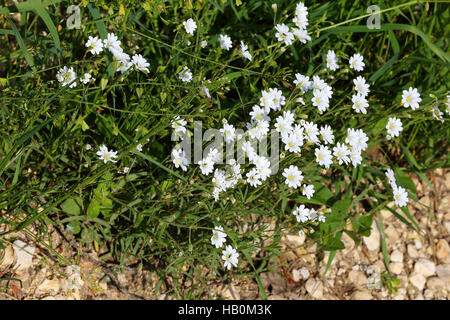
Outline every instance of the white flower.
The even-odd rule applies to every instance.
[[[193,32],[196,30],[197,26],[195,22],[192,18],[187,19],[189,20],[183,22],[183,25],[185,29],[188,34],[193,35]]]
[[[276,131],[280,133],[282,137],[287,136],[293,129],[290,121],[281,116],[278,116],[276,120],[275,127]]]
[[[351,68],[357,71],[362,71],[365,65],[365,64],[363,61],[363,56],[362,56],[358,53],[356,54],[355,54],[349,59],[349,63],[350,67]]]
[[[120,71],[122,73],[126,72],[127,70],[133,66],[133,64],[130,59],[129,55],[122,51],[122,49],[116,51],[113,47],[112,49],[110,49],[114,57],[115,67],[116,65],[116,71]]]
[[[106,163],[109,161],[113,162],[114,163],[118,161],[113,160],[113,158],[117,158],[117,151],[113,151],[113,150],[108,151],[108,149],[105,145],[101,145],[99,148],[99,150],[96,154],[99,156],[100,160],[103,160],[105,164]]]
[[[234,140],[236,136],[235,132],[235,128],[231,125],[227,123],[225,123],[224,126],[220,131],[223,135],[226,143],[230,143],[230,142],[234,141]]]
[[[300,14],[302,15],[296,15],[293,19],[293,21],[298,28],[302,30],[306,29],[309,23],[306,15]]]
[[[213,230],[213,234],[211,238],[211,244],[218,248],[222,247],[223,245],[226,241],[226,237],[227,235],[222,231],[224,230],[222,226],[218,226]]]
[[[294,39],[294,35],[293,33],[289,31],[289,27],[284,24],[279,24],[275,26],[275,28],[277,32],[275,35],[276,37],[279,42],[284,41],[285,44],[288,45],[292,44],[292,43]]]
[[[398,137],[400,132],[403,130],[401,120],[395,117],[391,118],[390,117],[386,126],[387,132],[388,134],[394,137]]]
[[[353,147],[352,146],[351,151],[350,157],[353,167],[355,167],[360,164],[361,164],[362,161],[361,150]]]
[[[273,91],[269,91],[263,90],[261,92],[262,96],[260,99],[260,105],[265,108],[265,112],[268,114],[269,113],[271,109],[275,108],[274,104],[274,100]]]
[[[181,167],[181,168],[183,171],[187,171],[187,166],[189,165],[188,161],[185,156],[185,152],[181,149],[173,149],[172,152],[172,160],[176,168]]]
[[[302,192],[303,195],[309,199],[311,199],[313,196],[315,192],[314,187],[315,186],[311,184],[309,185],[304,185]]]
[[[142,144],[138,144],[136,147],[137,151],[142,152],[143,145]]]
[[[397,206],[400,207],[406,206],[408,202],[408,196],[406,190],[402,187],[398,187],[394,188],[394,201]]]
[[[211,99],[211,96],[209,90],[206,86],[202,85],[204,84],[202,83],[201,91],[200,93],[201,95],[210,99]]]
[[[318,217],[318,221],[324,223],[325,221],[325,216],[323,215],[319,215]]]
[[[444,103],[446,107],[446,113],[449,114],[450,114],[450,95],[447,95],[446,99],[447,97],[447,99]]]
[[[296,166],[292,165],[291,164],[289,168],[285,168],[282,174],[286,179],[285,182],[289,187],[297,188],[300,187],[304,177],[303,176],[301,171]]]
[[[209,154],[208,152],[207,158],[211,160],[214,163],[221,163],[222,161],[222,155],[215,147],[214,149],[210,149]]]
[[[255,132],[254,137],[259,140],[266,136],[269,131],[269,122],[266,120],[259,120],[261,121],[256,121],[256,124],[254,128],[255,129],[254,132]]]
[[[205,48],[207,45],[208,44],[206,40],[203,40],[201,43],[201,48]]]
[[[308,221],[309,219],[309,209],[304,206],[305,205],[300,205],[300,206],[295,208],[293,212],[298,222],[304,223]]]
[[[405,108],[410,107],[414,110],[418,108],[419,108],[419,104],[422,100],[418,91],[416,88],[409,87],[409,89],[407,90],[403,90],[402,95],[402,101],[401,101]]]
[[[298,40],[304,44],[306,44],[306,42],[311,40],[311,38],[308,34],[306,30],[306,29],[293,28],[293,32],[292,33]],[[285,41],[286,43],[286,40]]]
[[[347,133],[347,138],[346,136],[345,142],[355,149],[364,150],[367,148],[367,144],[368,138],[366,134],[360,129],[356,130],[352,128],[348,128]]]
[[[81,82],[85,84],[89,83],[89,82],[91,79],[92,78],[90,74],[89,73],[85,73],[80,79]]]
[[[326,63],[327,61],[327,68],[328,68],[333,71],[337,70],[339,68],[338,61],[338,60],[334,51],[333,50],[329,50],[327,54]]]
[[[173,120],[171,122],[172,127],[176,133],[185,133],[186,131],[185,125],[187,124],[187,121],[179,116],[178,116]]]
[[[329,106],[329,99],[324,93],[324,91],[320,90],[313,90],[313,96],[311,100],[314,106],[318,107],[319,112],[323,112],[327,110]]]
[[[121,43],[116,36],[112,33],[108,33],[107,37],[108,38],[103,40],[104,46],[106,48],[110,50],[111,51],[122,51],[124,50],[120,47]]]
[[[224,267],[230,270],[232,266],[237,267],[238,259],[239,254],[236,251],[236,250],[229,245],[228,245],[222,253],[222,258],[224,261]]]
[[[148,73],[149,71],[148,67],[151,65],[146,61],[146,59],[141,56],[143,55],[137,54],[133,56],[132,59],[131,63],[135,66],[136,69],[140,71],[144,71]]]
[[[88,49],[87,50],[93,54],[97,54],[103,51],[103,44],[102,40],[97,37],[95,37],[89,36],[88,40],[85,45]]]
[[[244,44],[245,43],[241,41],[241,54],[242,54],[244,58],[248,59],[250,62],[252,59],[252,57],[248,50],[248,46]]]
[[[313,90],[324,90],[327,85],[325,81],[318,76],[316,74],[313,78],[311,86],[312,91]]]
[[[308,14],[307,8],[304,4],[303,2],[299,2],[296,6],[295,15],[298,16],[307,16]]]
[[[91,150],[92,148],[93,147],[89,144],[86,144],[86,150]]]
[[[281,106],[285,105],[285,98],[283,95],[282,91],[276,88],[271,88],[270,87],[269,92],[271,95],[273,101],[272,102],[271,108],[276,111],[281,109]]]
[[[358,94],[352,96],[352,101],[353,103],[352,108],[358,113],[368,114],[366,108],[370,106],[369,105],[365,97],[362,95],[358,93]]]
[[[186,66],[184,66],[183,70],[178,74],[179,78],[184,82],[190,82],[192,79],[192,73],[188,67]]]
[[[292,133],[283,138],[283,142],[285,143],[285,150],[287,150],[290,152],[298,153],[302,150],[300,149],[302,142],[303,144],[303,140],[300,140],[296,134]]]
[[[220,45],[221,48],[227,50],[227,51],[232,47],[232,43],[231,38],[227,35],[223,35],[222,33],[219,37],[219,41]]]
[[[264,109],[257,105],[254,105],[251,112],[249,113],[252,119],[256,121],[267,120],[265,121],[270,121],[270,117],[269,117]]]
[[[320,128],[320,134],[325,144],[333,144],[334,139],[334,135],[332,130],[330,126],[328,125],[326,125]]]
[[[319,142],[319,137],[318,139],[319,131],[319,130],[316,123],[310,122],[305,121],[304,126],[303,124],[305,136],[308,141],[313,144],[318,144]]]
[[[76,80],[76,74],[73,69],[73,67],[69,68],[67,68],[67,66],[62,67],[64,68],[60,68],[57,74],[57,80],[62,84],[60,85],[65,86],[72,82],[73,80]],[[76,81],[69,86],[71,88],[76,87],[77,84]]]
[[[393,189],[395,189],[397,185],[396,186],[396,181],[393,170],[389,168],[385,173],[385,174],[388,179],[389,183]]]
[[[350,156],[351,152],[349,148],[344,144],[342,144],[338,142],[336,146],[336,147],[333,148],[333,154],[337,159],[340,165],[341,165],[343,161],[346,165],[347,164],[350,162],[349,154]]]
[[[212,159],[206,158],[199,161],[198,164],[200,167],[202,174],[207,175],[209,175],[214,169],[214,165],[213,161],[210,160]]]
[[[321,145],[319,147],[315,149],[316,162],[320,165],[321,165],[328,169],[329,167],[332,163],[332,156],[331,152],[328,148],[327,146]]]
[[[246,175],[247,179],[246,181],[252,186],[255,187],[262,184],[261,180],[260,179],[259,173],[257,168],[253,168],[253,169],[249,171]]]
[[[247,141],[242,144],[241,148],[248,157],[250,161],[254,161],[252,160],[256,155],[256,153],[254,149],[251,144],[251,142]]]
[[[355,90],[361,95],[364,97],[366,97],[370,91],[369,88],[369,84],[367,84],[365,78],[361,76],[359,76],[355,79],[353,79],[353,82],[355,86]]]
[[[443,114],[437,106],[434,106],[432,110],[432,114],[435,119],[441,121],[443,124],[444,120],[443,117],[442,119]]]
[[[302,91],[306,91],[310,89],[311,83],[308,76],[305,76],[298,73],[295,74],[296,79],[293,83]]]

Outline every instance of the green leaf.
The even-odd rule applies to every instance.
[[[68,231],[73,233],[74,234],[78,234],[81,230],[81,226],[79,221],[71,221],[67,226],[69,227]]]
[[[373,217],[372,215],[363,215],[362,217],[355,221],[354,222],[354,229],[359,235],[364,236],[369,236],[371,232],[371,228]]]
[[[349,208],[352,202],[352,200],[348,198],[340,200],[339,200],[334,203],[331,209],[334,211],[344,214],[348,213]]]
[[[343,242],[337,237],[335,238],[329,238],[321,247],[322,250],[327,251],[341,250],[345,248],[345,246]]]
[[[333,197],[333,195],[330,189],[324,185],[322,184],[317,182],[313,182],[314,188],[316,190],[314,194],[313,199],[317,200],[323,204],[327,204],[327,201]]]
[[[94,219],[99,216],[101,206],[99,202],[94,198],[95,199],[92,199],[88,207],[87,211],[87,215],[89,219]]]
[[[81,211],[80,207],[76,199],[72,198],[70,198],[66,200],[61,204],[61,209],[65,212],[72,215],[78,215],[82,212]]]

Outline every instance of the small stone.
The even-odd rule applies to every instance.
[[[424,298],[428,300],[433,299],[434,295],[435,294],[431,291],[433,290],[426,289],[424,292]]]
[[[388,241],[392,242],[393,243],[399,240],[399,235],[395,227],[392,225],[385,229],[385,233]]]
[[[403,253],[398,250],[394,250],[391,254],[390,259],[393,262],[402,263],[403,261]]]
[[[440,239],[437,244],[436,247],[436,255],[438,259],[443,260],[448,256],[450,250],[448,242],[444,239]]]
[[[416,263],[414,267],[414,271],[424,276],[425,278],[430,276],[434,275],[436,271],[436,267],[434,263],[432,261],[425,259],[419,259]]]
[[[443,288],[445,288],[445,282],[441,279],[438,277],[430,277],[427,281],[427,288],[433,290],[439,290]]]
[[[14,264],[16,259],[15,258],[14,250],[12,246],[8,244],[4,249],[0,249],[0,272],[2,272],[2,270],[6,270]]]
[[[310,274],[309,270],[303,267],[304,268],[302,268],[299,270],[300,274],[305,280],[309,278]]]
[[[444,221],[444,226],[446,229],[448,234],[450,234],[450,221]]]
[[[369,251],[378,251],[380,248],[380,235],[375,219],[372,223],[370,236],[362,238],[367,247]]]
[[[26,270],[30,267],[32,266],[32,260],[35,249],[35,247],[29,245],[20,240],[16,240],[13,244],[13,246],[16,258],[16,262],[14,266],[18,271],[22,271]]]
[[[424,296],[420,293],[418,294],[417,295],[414,299],[415,300],[424,300]]]
[[[304,244],[305,240],[305,235],[301,236],[295,235],[287,235],[286,237],[286,241],[290,243],[291,245],[296,246],[300,246]]]
[[[349,281],[357,285],[358,286],[363,286],[367,284],[367,278],[364,274],[363,272],[359,271],[352,270],[351,272],[350,270],[348,277]]]
[[[395,274],[398,274],[402,273],[403,269],[403,263],[397,262],[393,262],[395,263],[391,263],[390,266],[391,272]]]
[[[385,210],[381,210],[380,213],[383,219],[383,221],[391,219],[393,216],[393,215],[389,210],[383,209]]]
[[[416,272],[414,272],[409,276],[409,280],[411,284],[419,290],[422,291],[424,288],[426,282],[426,278],[423,275]]]
[[[42,284],[38,286],[38,292],[42,294],[56,294],[59,292],[60,288],[60,281],[56,278],[55,278],[51,280],[48,279],[44,280]]]
[[[232,285],[223,290],[222,293],[222,297],[226,298],[229,300],[240,300],[240,295],[238,291],[234,285]]]
[[[322,282],[314,279],[315,278],[311,278],[306,282],[305,287],[307,291],[313,298],[317,299],[321,299],[323,295],[323,286]]]
[[[411,244],[410,243],[407,247],[407,251],[410,258],[415,259],[417,259],[419,256],[419,254],[415,246]]]
[[[360,290],[362,291],[357,291],[352,294],[351,299],[354,300],[372,300],[373,298],[372,294],[369,291],[365,290]]]
[[[450,265],[446,264],[447,265],[440,265],[436,266],[436,273],[439,278],[440,279],[445,282],[446,288],[449,292],[450,290]]]
[[[51,296],[47,296],[41,299],[39,300],[56,300],[55,297]]]
[[[298,282],[301,280],[301,276],[299,270],[295,269],[293,269],[292,272],[292,277],[293,281]]]
[[[421,241],[417,239],[415,239],[414,242],[417,249],[420,250],[423,246]]]

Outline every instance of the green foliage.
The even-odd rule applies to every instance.
[[[450,134],[447,118],[443,124],[433,118],[431,111],[434,105],[441,107],[448,92],[448,37],[450,13],[447,4],[392,1],[383,9],[381,29],[368,30],[363,19],[353,19],[366,15],[367,1],[354,2],[345,0],[322,2],[307,1],[312,41],[304,46],[297,42],[283,51],[275,38],[274,25],[287,21],[285,15],[293,12],[296,2],[278,1],[277,11],[272,10],[270,1],[99,0],[79,2],[84,28],[57,31],[69,2],[59,1],[27,1],[14,8],[1,8],[0,13],[22,12],[22,22],[0,16],[0,153],[0,206],[3,211],[0,221],[16,231],[47,217],[76,235],[81,243],[96,249],[99,243],[105,243],[115,261],[124,264],[134,260],[157,272],[160,279],[157,289],[169,278],[173,284],[171,290],[176,297],[197,298],[208,293],[192,289],[203,288],[208,280],[220,277],[225,281],[234,275],[254,277],[260,288],[262,298],[266,297],[258,274],[269,269],[280,253],[279,241],[284,233],[304,230],[310,241],[319,243],[319,250],[331,251],[327,266],[327,271],[337,251],[343,249],[342,232],[346,233],[359,245],[362,236],[368,236],[376,212],[386,208],[410,228],[421,231],[407,209],[399,210],[392,205],[392,191],[383,172],[388,168],[395,169],[398,184],[408,189],[410,201],[417,200],[411,176],[416,175],[428,184],[426,172],[449,165],[448,151]],[[324,174],[314,160],[314,149],[306,145],[301,157],[289,155],[280,161],[280,169],[296,163],[315,187],[314,198],[308,199],[297,190],[288,189],[278,174],[257,189],[242,184],[216,202],[211,198],[212,183],[192,163],[187,172],[174,168],[170,155],[172,148],[170,121],[178,115],[186,119],[191,132],[193,121],[202,120],[204,130],[221,127],[223,118],[244,128],[251,107],[258,102],[260,90],[271,87],[281,88],[286,98],[286,107],[305,119],[329,124],[340,142],[348,127],[363,128],[370,140],[361,167],[334,166]],[[86,52],[85,43],[90,35],[105,38],[108,31],[117,34],[128,52],[142,54],[150,63],[150,74],[133,72],[123,76],[114,72],[112,55],[93,56]],[[332,85],[339,99],[322,117],[310,104],[303,106],[295,102],[302,95],[291,85],[296,72],[308,75],[318,74]],[[354,52],[361,52],[366,62],[364,74],[371,84],[368,115],[355,114],[351,109],[352,76],[345,64]],[[210,244],[211,233],[217,223],[223,224],[229,242],[240,254],[239,268],[224,273],[221,251]],[[78,75],[91,71],[95,82],[70,89],[59,85],[55,75],[62,66],[73,66]],[[326,223],[300,225],[292,214],[292,209],[302,203],[325,213]],[[400,106],[402,91],[410,86],[418,88],[423,98],[420,110],[413,112]],[[386,139],[386,123],[392,115],[402,120],[404,129],[399,138]],[[94,152],[103,144],[118,151],[117,163],[102,163]],[[331,48],[337,53],[341,68],[333,73],[323,68],[323,58]],[[232,38],[234,47],[229,52],[219,49],[217,37],[224,32]],[[176,75],[187,64],[195,76],[191,83],[182,83]],[[241,39],[249,46],[253,57],[252,62],[242,59],[237,45]],[[191,17],[199,26],[193,36],[186,35],[181,23]],[[205,83],[213,99],[202,98],[200,90]],[[394,291],[396,282],[386,275],[385,284]],[[388,268],[387,249],[383,238],[382,250]],[[187,289],[181,284],[190,279],[195,285]],[[201,48],[201,40],[208,40],[207,48]],[[144,144],[141,152],[136,151],[137,144]]]

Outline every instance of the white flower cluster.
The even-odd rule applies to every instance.
[[[112,33],[108,33],[107,38],[102,40],[97,37],[89,36],[88,40],[85,45],[87,47],[87,51],[94,55],[98,54],[105,49],[109,50],[113,56],[114,62],[115,70],[123,73],[133,67],[136,70],[148,73],[150,64],[139,53],[130,58],[130,56],[123,51],[121,44],[116,35]],[[59,70],[57,74],[57,80],[62,84],[60,85],[65,86],[72,82],[70,88],[76,87],[77,83],[74,81],[77,77],[73,67],[69,68],[65,66]],[[94,80],[90,73],[84,73],[80,80],[82,82],[86,84]]]
[[[284,24],[278,24],[275,26],[276,32],[275,36],[279,42],[283,42],[287,45],[291,45],[296,38],[304,44],[312,39],[307,32],[306,28],[309,24],[307,16],[308,14],[307,8],[302,1],[296,5],[295,16],[292,20],[296,27],[291,28],[283,23]]]
[[[406,206],[408,202],[408,195],[406,191],[403,187],[397,185],[393,170],[391,169],[387,169],[386,173],[385,173],[388,179],[388,181],[393,190],[394,197],[394,201],[397,206],[400,207]]]
[[[310,209],[306,208],[303,204],[294,209],[292,213],[296,218],[299,223],[305,223],[309,221],[313,222],[317,221],[321,222],[325,222],[325,216],[323,215],[319,215],[316,210],[312,208]]]

